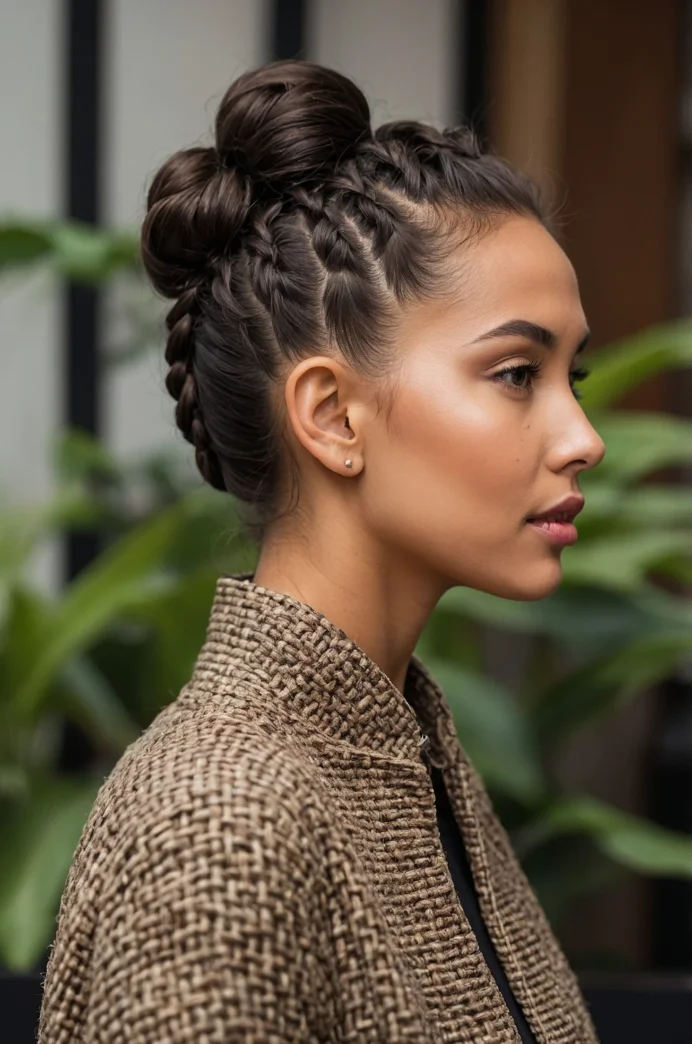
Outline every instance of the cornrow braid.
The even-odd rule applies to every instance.
[[[315,286],[320,277],[319,265],[310,248],[305,229],[296,223],[295,215],[283,199],[257,210],[252,227],[247,236],[245,246],[250,284],[257,299],[269,318],[276,343],[289,356],[297,359],[307,347],[317,349],[323,337],[323,326],[320,309],[315,297]],[[310,199],[310,208],[318,205]],[[298,257],[302,263],[295,264]],[[315,332],[311,340],[310,331]]]
[[[243,74],[227,89],[216,116],[214,148],[183,149],[165,162],[152,181],[142,233],[142,259],[156,289],[176,301],[167,316],[167,388],[176,401],[176,422],[192,445],[204,479],[235,497],[249,536],[261,542],[269,525],[278,519],[288,486],[287,468],[298,474],[283,433],[279,389],[290,364],[313,352],[338,351],[359,373],[385,375],[394,365],[395,320],[406,302],[445,292],[447,250],[459,245],[453,234],[461,227],[470,236],[501,214],[521,214],[548,224],[535,184],[497,156],[483,152],[470,126],[439,130],[415,121],[394,121],[372,130],[368,105],[358,86],[337,71],[305,61],[278,61]]]
[[[197,147],[178,152],[159,170],[150,187],[147,201],[148,209],[142,232],[142,256],[150,277],[158,290],[167,297],[178,297],[165,319],[168,335],[165,357],[170,368],[166,380],[166,388],[176,401],[176,423],[186,439],[194,446],[196,463],[204,479],[218,490],[226,490],[219,458],[214,451],[203,418],[194,370],[195,325],[200,314],[200,297],[214,253],[222,254],[239,235],[250,210],[250,181],[238,171],[220,168],[215,150]],[[235,198],[237,205],[229,207],[219,205]]]
[[[371,165],[369,171],[363,157],[368,153],[362,153],[339,168],[330,183],[339,203],[356,223],[361,232],[369,240],[372,256],[380,267],[388,289],[401,302],[414,295],[425,281],[427,248],[426,236],[413,228],[405,210],[393,189],[397,187],[395,177],[388,192],[384,187],[383,171]]]
[[[312,248],[322,270],[321,303],[324,325],[329,338],[336,343],[353,366],[367,348],[364,369],[372,369],[376,366],[381,338],[379,334],[381,315],[387,304],[377,283],[376,268],[365,241],[354,223],[348,219],[347,211],[324,192],[311,193],[301,188],[294,193],[295,206],[303,211],[310,232]]]
[[[170,368],[165,381],[167,390],[176,401],[176,423],[186,439],[194,446],[196,463],[204,479],[215,488],[222,490],[226,488],[219,459],[213,449],[204,423],[193,366],[194,344],[194,326],[200,311],[197,298],[198,288],[191,285],[183,292],[166,316],[166,325],[169,332],[164,356]]]

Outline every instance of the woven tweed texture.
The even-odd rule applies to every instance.
[[[357,644],[318,611],[290,597],[255,584],[249,572],[219,579],[206,637],[190,682],[121,758],[101,787],[79,843],[66,884],[45,980],[39,1044],[267,1044],[335,1042],[342,1044],[518,1044],[517,1031],[457,898],[437,829],[433,786],[420,744],[423,730],[430,738],[429,759],[442,770],[456,819],[463,833],[484,919],[515,995],[540,1044],[594,1044],[596,1036],[577,984],[491,806],[482,783],[461,748],[445,696],[417,656],[411,659],[403,694]]]

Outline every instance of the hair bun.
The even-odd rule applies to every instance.
[[[153,284],[163,295],[173,298],[178,297],[193,283],[203,278],[210,256],[226,251],[241,231],[249,211],[250,201],[247,180],[236,170],[221,170],[214,148],[193,147],[180,150],[165,161],[153,179],[147,197],[147,213],[142,226],[141,239],[142,260]]]
[[[297,182],[328,177],[341,161],[353,157],[360,142],[372,137],[369,106],[362,92],[352,81],[336,71],[307,61],[288,60],[274,62],[241,75],[229,88],[221,102],[216,119],[216,148],[220,163],[227,168],[237,168],[252,178],[256,186],[266,185],[278,193]]]

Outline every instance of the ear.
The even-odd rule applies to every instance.
[[[285,385],[285,401],[290,424],[297,439],[310,454],[332,471],[345,475],[353,475],[363,469],[363,425],[358,420],[363,418],[361,381],[352,369],[327,356],[313,356],[300,362],[291,372]],[[352,460],[351,467],[346,467],[345,460]]]

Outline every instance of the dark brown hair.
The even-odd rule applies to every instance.
[[[179,150],[162,165],[151,182],[141,237],[142,259],[156,290],[176,301],[167,316],[167,389],[177,401],[176,423],[195,447],[197,464],[206,481],[235,495],[247,532],[259,541],[277,514],[287,458],[281,455],[282,434],[276,390],[289,362],[336,347],[349,364],[364,374],[385,376],[397,362],[391,346],[395,315],[405,303],[444,291],[445,230],[478,235],[501,215],[520,214],[548,223],[535,184],[499,157],[482,152],[473,130],[467,125],[441,131],[414,121],[389,122],[373,131],[366,97],[350,79],[331,69],[305,61],[278,61],[243,74],[231,85],[222,99],[215,121],[215,146]]]

